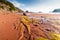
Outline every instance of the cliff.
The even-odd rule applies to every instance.
[[[22,10],[14,6],[13,4],[6,0],[0,0],[0,10],[4,11],[2,10],[13,12],[24,12]]]

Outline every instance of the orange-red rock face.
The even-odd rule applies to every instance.
[[[21,36],[20,32],[21,34],[20,30],[21,32],[20,28],[23,27],[26,29],[22,30],[24,31],[23,34],[24,34],[22,40],[29,40],[29,35],[27,30],[25,26],[21,23],[22,16],[18,14],[13,14],[15,13],[11,14],[13,13],[6,13],[8,14],[2,13],[0,13],[0,40],[19,40],[20,35]],[[39,24],[34,22],[34,24],[32,23],[30,23],[31,31],[31,35],[30,40],[34,40],[38,37],[51,38],[48,34],[50,31],[45,31],[47,30],[44,30],[48,28],[49,30],[49,28],[54,26],[50,25],[50,23],[44,24]],[[35,14],[31,14],[30,16],[34,16],[37,17],[37,16],[41,16],[48,17],[48,15],[46,13],[45,16],[42,14],[36,16],[36,15]],[[56,17],[52,15],[51,15],[51,17]],[[18,26],[19,24],[23,26]],[[18,27],[18,29],[15,28]],[[54,29],[53,27],[52,29]],[[50,17],[50,16],[49,15],[49,17]],[[36,25],[37,25],[37,26],[36,27]]]
[[[20,31],[16,30],[14,24],[18,25],[19,21],[18,23],[19,19],[20,17],[21,19],[21,15],[15,14],[8,14],[0,13],[0,40],[18,40],[19,35],[18,37],[19,32]]]

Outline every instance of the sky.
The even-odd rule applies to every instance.
[[[28,11],[37,12],[43,12],[47,13],[53,11],[55,9],[59,9],[60,7],[60,0],[7,0],[14,4],[14,6],[19,8],[25,11],[28,10]]]

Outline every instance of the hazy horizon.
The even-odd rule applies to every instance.
[[[39,12],[39,11],[47,13],[53,11],[55,9],[56,9],[60,8],[60,0],[7,0],[11,2],[15,5],[15,6],[25,11],[27,10],[30,11],[35,12]]]

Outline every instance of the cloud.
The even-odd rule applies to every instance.
[[[38,4],[31,5],[28,3],[27,5],[26,3],[22,4],[23,3],[18,2],[18,0],[15,0],[11,1],[15,6],[23,10],[34,11],[32,12],[37,12],[41,11],[42,12],[46,12],[53,11],[55,9],[60,8],[60,0],[39,0]],[[21,1],[22,1],[23,0],[21,0]],[[31,6],[28,6],[29,5]]]
[[[9,2],[13,3],[14,6],[19,8],[22,9],[20,8],[26,5],[21,3],[20,3],[17,1],[14,0]]]
[[[47,2],[46,0],[46,2],[42,4],[38,4],[37,6],[26,7],[25,9],[30,11],[39,12],[39,11],[47,13],[50,11],[54,11],[52,10],[60,8],[60,0],[51,0]]]

